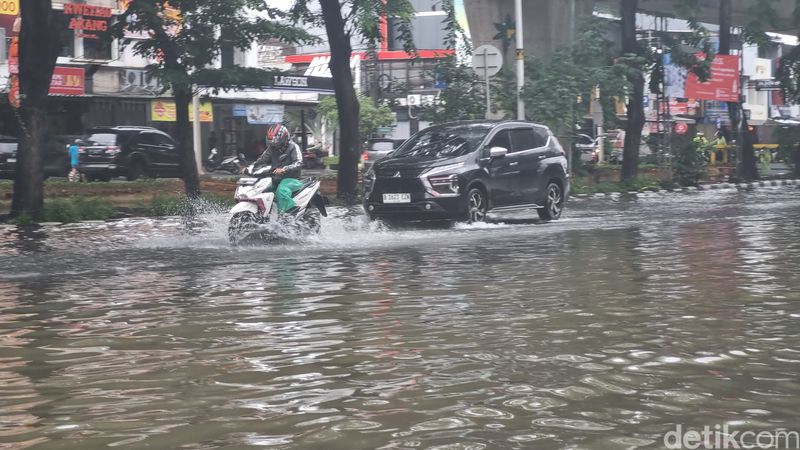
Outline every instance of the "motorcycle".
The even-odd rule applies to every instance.
[[[292,195],[297,207],[290,213],[279,214],[276,207],[274,188],[276,184],[271,166],[264,166],[256,169],[251,164],[247,169],[245,175],[239,179],[234,198],[238,203],[231,209],[231,216],[228,229],[228,235],[231,245],[236,245],[253,240],[272,241],[285,239],[291,240],[299,236],[319,233],[321,226],[321,217],[327,217],[324,197],[319,193],[320,181],[314,177],[302,180],[303,186]]]
[[[324,159],[327,155],[327,152],[324,152],[320,147],[316,146],[307,149],[302,155],[303,157],[303,167],[309,169],[325,168]]]
[[[231,156],[224,158],[221,156],[216,148],[212,148],[208,158],[204,162],[204,168],[209,172],[222,171],[226,171],[232,174],[238,174],[241,172],[242,162],[245,159],[243,154],[239,154],[238,156]]]

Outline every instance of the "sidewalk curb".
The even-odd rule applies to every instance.
[[[728,182],[684,187],[666,190],[662,189],[655,191],[631,192],[584,193],[571,195],[571,197],[578,198],[597,198],[616,197],[622,195],[628,195],[635,196],[652,194],[656,195],[675,194],[686,194],[711,190],[753,190],[764,187],[773,187],[800,186],[800,179],[782,179],[778,180],[772,180],[733,184]]]

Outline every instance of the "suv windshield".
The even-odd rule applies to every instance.
[[[462,156],[475,151],[491,129],[490,125],[459,125],[446,127],[433,127],[418,134],[405,143],[395,152],[395,157],[418,158],[453,157]]]
[[[98,133],[93,133],[83,139],[84,142],[90,145],[101,145],[112,146],[117,144],[117,139],[118,135],[111,133],[106,133],[96,132]]]

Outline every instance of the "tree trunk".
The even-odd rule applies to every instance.
[[[633,91],[629,97],[627,108],[627,118],[621,174],[621,181],[628,181],[636,178],[638,174],[639,156],[643,127],[645,123],[644,107],[643,103],[644,97],[644,76],[641,69],[632,80]],[[638,6],[638,0],[622,0],[621,5],[622,29],[622,53],[641,55],[641,49],[637,41],[636,30],[636,14]]]
[[[180,86],[173,84],[172,88],[176,107],[176,133],[175,138],[177,142],[181,165],[181,170],[186,194],[189,199],[197,198],[200,194],[200,185],[194,149],[192,127],[189,117],[189,105],[192,100],[192,90],[190,86]]]
[[[355,201],[357,182],[358,160],[360,139],[359,132],[359,104],[353,84],[352,74],[350,68],[350,59],[352,52],[349,35],[345,32],[345,24],[341,14],[341,7],[338,0],[320,0],[324,20],[331,53],[330,68],[333,79],[338,113],[340,134],[339,161],[337,188],[337,197],[349,202]]]
[[[17,162],[11,211],[11,217],[18,217],[23,214],[35,220],[41,219],[44,201],[43,176],[43,156],[48,123],[47,116],[48,92],[59,49],[58,41],[51,0],[27,0],[20,3],[20,13],[22,20],[19,44],[19,73],[21,106],[20,111],[22,134],[18,147]]]
[[[732,11],[732,0],[720,0],[719,21],[720,30],[719,41],[719,54],[726,55],[730,55],[731,45],[731,35]]]
[[[741,148],[739,155],[743,161],[736,163],[741,167],[737,174],[745,179],[754,179],[758,178],[758,173],[752,139],[748,135],[748,131],[742,132],[743,129],[747,131],[747,124],[743,114],[741,102],[728,102],[729,117],[731,122],[732,131],[732,136],[736,143],[738,148]],[[724,55],[731,55],[731,50],[732,37],[731,35],[732,15],[733,9],[732,4],[732,0],[720,0],[719,20],[720,26],[720,41],[719,54]]]
[[[792,156],[793,160],[793,173],[794,177],[799,178],[800,178],[800,145],[796,145]]]

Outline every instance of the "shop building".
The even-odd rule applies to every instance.
[[[153,126],[172,134],[175,126],[174,104],[157,79],[148,75],[146,68],[151,61],[134,53],[132,45],[122,46],[118,39],[110,42],[100,38],[99,34],[106,30],[127,5],[127,0],[87,0],[83,2],[54,0],[52,8],[58,12],[58,26],[62,36],[63,47],[57,61],[50,92],[50,135],[80,135],[91,127],[125,125]],[[329,80],[320,81],[302,77],[301,83],[312,87],[286,86],[269,79],[262,90],[222,93],[204,95],[201,113],[203,152],[207,155],[209,138],[213,131],[222,150],[229,154],[249,151],[261,138],[267,121],[283,120],[283,114],[308,110],[317,106],[321,93],[333,92]],[[282,70],[290,68],[283,58],[294,50],[276,41],[255,43],[245,51],[226,49],[216,63],[217,68],[232,65]],[[10,77],[14,71],[15,61],[9,61],[9,46],[18,32],[14,27],[19,11],[19,0],[9,0],[0,3],[9,7],[0,10],[0,86],[5,86],[4,95],[8,95]],[[0,134],[18,135],[20,130],[11,106],[5,103],[0,106]],[[123,37],[133,40],[146,38],[146,34],[130,32]]]

